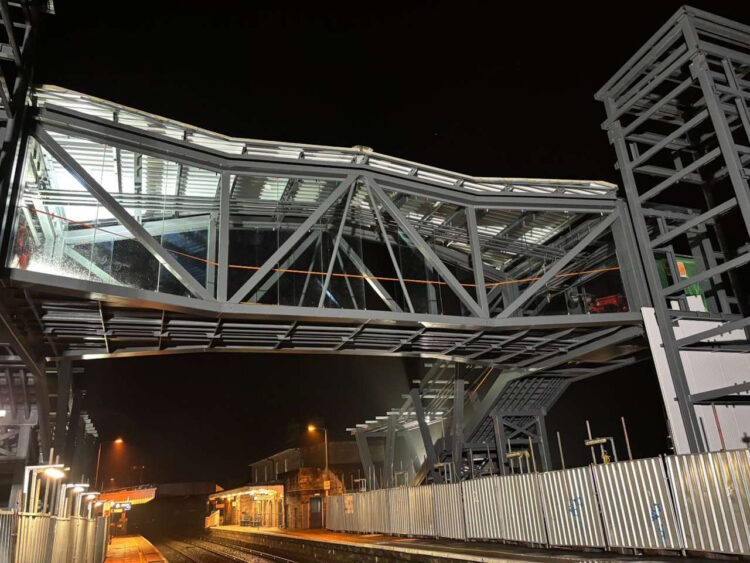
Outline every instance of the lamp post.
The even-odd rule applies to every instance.
[[[94,486],[98,486],[98,481],[100,465],[101,454],[102,448],[102,441],[100,441],[98,451]],[[117,437],[117,438],[111,442],[118,445],[124,443],[124,441],[121,437]],[[103,484],[102,487],[103,489]]]
[[[317,430],[323,430],[324,434],[324,441],[325,463],[325,479],[328,480],[329,471],[328,468],[328,450],[327,429],[324,427],[320,428],[310,423],[307,428],[310,433],[314,432]],[[326,490],[326,496],[328,496],[328,490]]]

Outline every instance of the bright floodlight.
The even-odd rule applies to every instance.
[[[307,427],[308,432],[313,432],[316,430],[316,426],[312,424],[309,424]]]
[[[119,437],[114,440],[114,443],[119,444],[121,444],[125,441],[120,437]]]
[[[58,468],[53,467],[45,469],[44,474],[48,477],[54,479],[59,479],[65,476],[65,472]]]

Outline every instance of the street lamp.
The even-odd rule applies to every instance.
[[[317,427],[313,424],[309,424],[307,428],[308,432],[312,433],[318,430],[323,430],[324,434],[324,440],[325,462],[325,479],[328,480],[329,471],[328,468],[328,450],[327,429],[324,427]],[[326,496],[328,496],[328,490],[326,490]]]
[[[41,473],[51,481],[55,481],[65,475],[63,470],[64,464],[45,464],[41,465],[29,466],[25,467],[24,477],[22,510],[37,513],[41,482],[37,475]],[[45,490],[45,507],[49,491],[49,482]]]
[[[98,484],[98,479],[100,466],[100,462],[102,447],[102,441],[100,441],[98,451],[94,485],[97,486]],[[111,443],[119,445],[124,443],[123,438],[118,437]],[[103,483],[102,486],[103,489]]]

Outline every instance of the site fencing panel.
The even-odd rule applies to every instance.
[[[330,496],[325,499],[326,505],[326,528],[335,531],[344,531],[343,500],[343,495],[338,495],[336,496]]]
[[[12,563],[13,547],[14,512],[9,510],[0,510],[0,563]]]
[[[18,530],[16,544],[16,561],[22,561],[25,563],[44,563],[47,553],[47,548],[50,532],[50,515],[45,513],[20,513],[18,519]]]
[[[356,517],[355,494],[342,494],[343,508],[343,526],[342,530],[351,532],[356,530],[357,522]]]
[[[540,473],[540,482],[542,487],[548,536],[550,544],[556,546],[605,547],[606,543],[603,531],[592,472],[589,466],[571,469]]]
[[[371,491],[354,494],[355,502],[355,532],[368,533],[372,531],[372,512]]]
[[[495,476],[464,481],[460,484],[462,491],[463,505],[465,517],[465,523],[466,537],[470,539],[482,539],[487,540],[502,539],[502,525],[498,503],[498,485],[499,477]]]
[[[463,501],[460,483],[454,484],[443,484],[433,485],[433,498],[435,518],[435,532],[438,537],[456,539],[466,539]]]
[[[381,489],[370,491],[370,504],[372,513],[371,528],[371,532],[386,534],[390,533],[389,495],[387,489]]]
[[[93,563],[104,563],[108,544],[109,518],[105,516],[101,516],[96,518],[94,542],[94,556]]]
[[[71,525],[70,518],[64,518],[52,516],[50,524],[50,537],[48,547],[48,555],[47,560],[51,563],[67,563],[69,560]]]
[[[85,558],[84,559],[85,563],[94,563],[95,544],[96,534],[96,520],[92,518],[86,520],[86,541],[84,545]]]
[[[70,549],[70,563],[83,563],[85,560],[85,550],[87,526],[87,519],[75,516],[71,518],[71,535],[72,549]]]
[[[661,458],[648,458],[639,460],[597,465],[595,467],[596,482],[605,523],[608,544],[612,547],[664,549],[680,550],[682,546],[672,503]]]
[[[669,456],[665,458],[671,488],[686,549],[724,553],[750,555],[750,449],[724,452]]]
[[[411,535],[422,536],[435,536],[435,518],[433,498],[433,485],[427,485],[425,486],[408,488],[409,498],[409,507]]]
[[[539,486],[536,474],[518,474],[499,477],[498,485],[500,517],[502,522],[502,539],[513,541],[541,544],[547,543]]]
[[[398,535],[409,535],[411,532],[410,524],[409,501],[409,487],[389,488],[389,506],[391,533]]]

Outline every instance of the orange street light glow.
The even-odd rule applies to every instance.
[[[314,432],[316,430],[316,426],[311,424],[307,426],[308,433],[309,432]]]
[[[116,444],[121,444],[125,441],[120,437],[119,437],[114,440],[115,445]]]

